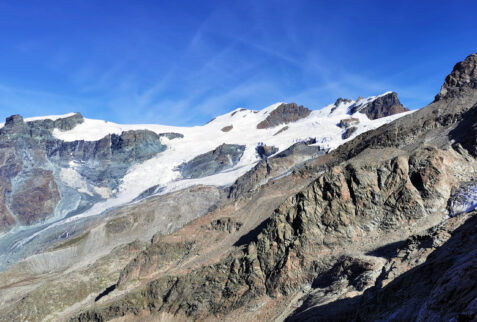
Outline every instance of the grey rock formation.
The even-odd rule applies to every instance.
[[[229,168],[231,168],[239,162],[245,150],[245,145],[223,144],[222,145],[211,151],[198,156],[191,160],[180,165],[178,168],[184,178],[198,178],[212,175]]]
[[[263,144],[259,144],[256,148],[256,151],[259,156],[261,159],[265,159],[274,154],[277,152],[278,152],[278,148],[274,146],[268,146]]]
[[[350,113],[353,114],[359,111],[361,113],[366,114],[368,118],[372,120],[388,116],[404,112],[409,111],[409,109],[405,108],[400,102],[396,93],[393,92],[386,95],[381,96],[370,102],[364,105],[357,104],[353,105],[350,109]]]
[[[310,157],[313,156],[323,155],[326,152],[322,150],[320,146],[310,146],[310,143],[304,142],[298,142],[281,152],[273,156],[275,158],[282,158],[287,157],[294,154],[305,155]]]
[[[356,132],[357,128],[358,127],[352,126],[347,128],[346,129],[342,136],[343,139],[347,139],[349,138]]]
[[[352,102],[352,100],[345,98],[340,98],[342,97],[339,98],[335,101],[334,105],[337,106],[341,104],[347,104]]]
[[[68,186],[68,182],[64,182],[64,170],[68,169],[74,172],[88,184],[95,187],[103,187],[113,191],[118,185],[130,166],[148,159],[164,150],[166,146],[161,144],[160,137],[177,138],[183,135],[175,133],[167,133],[158,135],[150,131],[128,131],[118,135],[109,135],[97,141],[81,141],[65,142],[57,139],[52,135],[54,129],[62,131],[69,130],[84,121],[80,113],[55,120],[48,119],[25,122],[19,114],[7,118],[4,126],[0,130],[0,231],[8,231],[15,225],[30,225],[40,223],[53,218],[61,218],[78,211],[84,210],[103,198],[93,190],[81,192]],[[72,162],[76,165],[74,170],[70,168]]]
[[[343,140],[344,139],[347,139],[353,135],[356,132],[357,128],[355,125],[359,124],[359,119],[355,118],[348,118],[346,119],[342,119],[338,124],[339,127],[345,129],[345,131],[342,135]]]
[[[293,122],[306,117],[312,112],[304,106],[299,106],[295,103],[291,103],[287,104],[284,103],[276,108],[268,115],[266,119],[261,122],[257,125],[257,129],[264,129],[273,127],[277,126],[281,124],[285,124]]]
[[[343,119],[338,123],[338,127],[345,129],[346,129],[352,126],[359,124],[359,119],[355,118],[346,118],[348,119]]]
[[[226,126],[221,129],[221,131],[226,132],[228,132],[232,130],[233,126],[234,125],[228,125],[230,126]]]
[[[446,99],[450,99],[461,95],[465,95],[468,90],[477,89],[477,54],[473,54],[468,56],[465,60],[456,64],[453,69],[451,73],[447,76],[443,85],[439,93],[435,98],[435,101],[438,101]]]
[[[83,165],[79,170],[80,174],[89,180],[99,185],[114,188],[119,184],[119,180],[125,175],[128,169],[132,164],[144,161],[165,150],[166,146],[160,143],[160,135],[148,130],[139,130],[137,131],[128,131],[124,132],[119,135],[114,134],[108,135],[98,141],[81,141],[65,142],[57,140],[51,140],[47,143],[46,148],[47,157],[63,167],[67,167],[72,160]]]

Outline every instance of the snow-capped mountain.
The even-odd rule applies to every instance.
[[[1,151],[4,160],[0,204],[3,210],[0,227],[4,237],[0,239],[0,247],[4,250],[19,249],[47,229],[52,229],[80,219],[102,214],[106,211],[155,195],[165,194],[200,185],[222,187],[229,186],[255,166],[260,161],[267,158],[278,158],[293,154],[295,163],[322,155],[360,134],[385,124],[410,112],[401,105],[395,93],[388,92],[381,95],[358,100],[338,99],[335,103],[318,110],[311,110],[295,104],[277,103],[258,111],[241,108],[217,117],[203,126],[177,127],[151,124],[137,125],[123,125],[101,120],[87,119],[78,113],[22,119],[20,115],[10,117],[0,129],[4,146]],[[290,149],[298,144],[306,148],[306,152]]]
[[[376,100],[392,94],[388,93],[359,100],[341,100],[320,110],[312,111],[308,115],[290,123],[283,122],[279,125],[258,129],[257,125],[264,121],[275,110],[286,103],[276,103],[258,111],[239,108],[229,113],[219,116],[203,126],[185,127],[176,127],[160,125],[122,125],[100,120],[86,119],[69,131],[53,130],[54,138],[67,142],[80,141],[97,141],[108,135],[114,134],[118,135],[127,131],[148,130],[158,134],[165,133],[176,133],[180,135],[170,138],[163,136],[160,142],[168,148],[146,161],[136,164],[130,168],[115,191],[105,191],[103,195],[107,201],[99,202],[81,216],[93,215],[112,207],[132,201],[143,192],[152,187],[158,187],[157,191],[164,193],[175,191],[194,185],[207,185],[224,186],[232,184],[237,178],[247,172],[261,159],[256,149],[260,144],[276,147],[275,155],[296,143],[313,139],[312,145],[328,151],[364,132],[378,127],[406,114],[404,113],[396,114],[372,120],[359,111]],[[213,150],[223,144],[245,146],[243,153],[235,162],[230,162],[222,171],[197,178],[184,178],[178,167],[198,156]],[[73,171],[77,164],[73,162],[70,170],[62,179],[72,187],[87,187],[88,183]],[[354,122],[352,135],[346,135],[350,128],[342,123],[350,119]],[[102,187],[93,187],[97,192]]]

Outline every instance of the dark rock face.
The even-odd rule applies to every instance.
[[[349,126],[343,134],[342,137],[343,139],[347,139],[349,138],[356,132],[357,128],[358,127],[352,126],[350,128]]]
[[[368,118],[372,120],[388,116],[404,112],[409,111],[409,109],[405,108],[400,102],[396,93],[393,92],[386,95],[379,97],[373,101],[363,106],[361,105],[355,105],[351,108],[350,113],[353,114],[359,111],[360,112],[367,115]]]
[[[229,168],[231,168],[239,162],[245,150],[245,145],[223,144],[222,145],[211,151],[198,156],[191,160],[180,165],[178,168],[184,178],[190,179],[195,178],[199,178],[212,175]]]
[[[295,103],[291,103],[289,104],[282,104],[275,109],[268,115],[266,119],[261,122],[257,125],[257,129],[264,129],[274,127],[281,124],[285,124],[293,122],[306,117],[312,112],[306,108],[301,105],[299,106]]]
[[[368,278],[367,279],[366,273],[373,270],[373,264],[365,260],[348,256],[343,256],[337,260],[330,270],[319,276],[312,284],[312,288],[322,288],[331,285],[344,279],[357,290],[361,291],[374,282]]]
[[[277,152],[278,152],[278,148],[277,148],[274,146],[269,146],[265,145],[261,144],[263,145],[258,145],[256,148],[257,153],[261,159],[265,159],[274,154]]]
[[[333,113],[340,104],[347,104],[352,102],[352,100],[344,98],[339,98],[335,101],[334,105],[335,106],[331,109],[330,114]]]
[[[349,118],[347,119],[343,119],[338,123],[338,127],[345,129],[355,125],[359,124],[359,119],[355,118]]]
[[[352,101],[352,100],[345,98],[339,98],[335,101],[334,105],[337,106],[344,103],[344,104],[351,103]]]
[[[472,156],[477,157],[477,105],[475,105],[467,112],[463,116],[463,121],[459,123],[457,127],[450,132],[450,136],[459,144],[467,150]]]
[[[357,128],[355,125],[357,125],[359,123],[359,119],[355,118],[347,118],[349,119],[344,119],[339,122],[338,125],[341,128],[345,129],[345,131],[342,135],[343,140],[344,139],[347,139],[353,135],[356,132]]]
[[[468,56],[465,60],[456,64],[453,69],[451,73],[447,76],[439,94],[435,96],[435,101],[440,101],[440,100],[453,98],[463,94],[470,89],[477,89],[477,54],[473,54]]]

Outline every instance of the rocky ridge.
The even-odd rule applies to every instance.
[[[274,127],[279,125],[297,121],[310,115],[311,112],[312,111],[301,105],[299,107],[296,103],[284,104],[286,103],[280,105],[271,112],[270,113],[265,120],[257,124],[257,129],[264,129]]]
[[[296,295],[306,293],[310,296],[290,318],[299,320],[390,319],[434,320],[438,318],[459,319],[474,319],[477,313],[474,302],[477,295],[470,278],[474,273],[473,213],[447,221],[448,202],[461,185],[474,177],[477,164],[471,153],[472,142],[461,135],[452,135],[465,121],[473,123],[466,115],[473,115],[477,98],[472,81],[465,83],[455,96],[437,101],[416,113],[364,134],[343,145],[326,157],[314,159],[290,174],[289,179],[312,173],[316,174],[308,185],[288,198],[266,219],[252,231],[236,242],[227,255],[214,263],[192,268],[182,274],[146,276],[138,288],[124,296],[113,297],[100,306],[75,316],[72,320],[106,320],[123,316],[133,319],[144,314],[156,316],[166,313],[177,318],[192,319],[220,319],[241,316],[246,319],[279,318],[268,310],[278,309],[287,312],[287,305],[281,303],[296,299]],[[425,237],[412,237],[397,254],[386,250],[387,262],[381,255],[382,250],[392,249],[394,243],[401,245],[403,236],[418,236],[423,230],[430,229]],[[473,69],[461,66],[472,65],[473,55],[456,68],[473,73]],[[462,290],[464,297],[451,299],[457,290]],[[253,304],[259,307],[245,313]],[[152,242],[164,245],[167,240]],[[423,275],[427,278],[414,285]],[[347,300],[364,292],[363,296]],[[120,282],[118,287],[128,287]],[[129,276],[125,270],[121,276]]]
[[[376,119],[404,112],[409,111],[409,109],[405,108],[400,102],[396,93],[392,92],[381,96],[369,103],[360,104],[359,100],[355,105],[351,107],[351,113],[353,114],[359,111],[361,113],[366,114],[369,119]]]

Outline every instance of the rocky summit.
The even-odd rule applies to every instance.
[[[0,130],[0,311],[0,321],[383,321],[472,321],[477,319],[477,250],[476,235],[477,211],[477,92],[476,53],[455,65],[432,104],[412,111],[402,106],[395,92],[354,100],[341,98],[317,111],[296,104],[277,103],[258,111],[240,108],[220,116],[205,125],[191,128],[156,125],[122,125],[73,114],[26,119],[18,115],[10,116]]]

